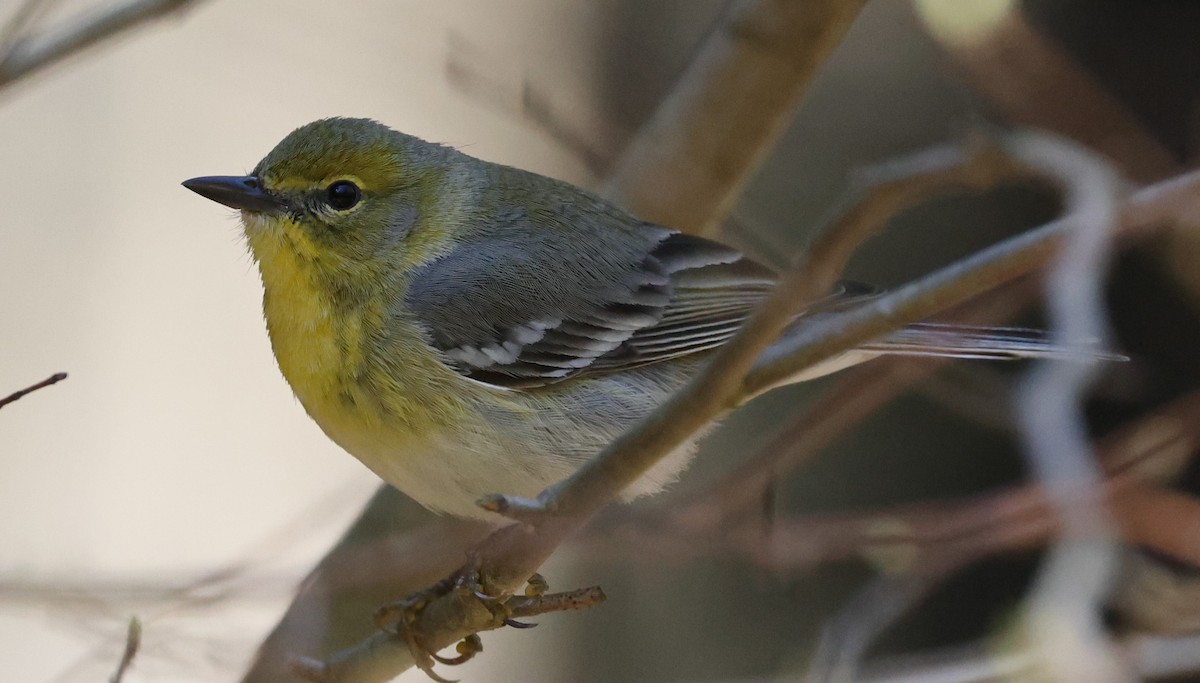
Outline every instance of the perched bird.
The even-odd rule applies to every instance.
[[[470,517],[490,517],[475,501],[489,492],[531,496],[570,473],[681,387],[738,328],[774,285],[776,274],[727,246],[639,220],[615,205],[562,181],[479,159],[400,133],[370,119],[334,118],[309,123],[288,135],[246,176],[199,177],[182,184],[203,196],[240,211],[248,244],[262,276],[264,316],[278,365],[304,408],[329,437],[388,482],[435,511]],[[1037,334],[1015,329],[916,324],[803,373],[798,382],[886,353],[991,358],[1062,354]],[[693,451],[690,445],[668,456],[631,488],[629,497],[658,490],[678,476]],[[872,296],[869,289],[846,283],[807,313],[816,315]]]

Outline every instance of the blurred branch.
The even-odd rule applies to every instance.
[[[1043,487],[1032,484],[957,500],[903,505],[889,510],[809,517],[777,522],[767,536],[737,533],[730,547],[745,552],[774,570],[796,571],[832,561],[866,557],[894,570],[918,563],[963,564],[997,552],[1028,549],[1046,542],[1060,527]],[[1175,505],[1152,508],[1179,495],[1151,485],[1172,478],[1200,446],[1200,392],[1183,398],[1108,437],[1098,446],[1099,458],[1108,476],[1104,493],[1113,500],[1124,539],[1183,561],[1200,565],[1200,551],[1194,541],[1195,528],[1169,523]]]
[[[967,647],[959,647],[938,652],[890,658],[873,663],[858,680],[864,683],[977,683],[988,681],[1040,680],[1031,660],[1023,653],[1009,650],[997,651],[994,643],[982,643]],[[1121,643],[1121,650],[1127,657],[1134,672],[1143,680],[1193,680],[1189,677],[1200,672],[1200,636],[1174,638],[1154,637],[1131,637]]]
[[[1024,601],[1019,625],[1023,643],[1041,668],[1055,680],[1127,681],[1130,674],[1112,647],[1101,614],[1115,575],[1118,546],[1112,516],[1106,503],[1103,476],[1089,444],[1082,403],[1088,386],[1100,370],[1096,362],[1037,361],[1018,387],[1017,412],[1026,461],[1036,481],[1048,497],[1062,528]],[[1075,181],[1067,197],[1071,225],[1062,248],[1046,278],[1045,294],[1053,338],[1064,345],[1080,339],[1106,340],[1109,336],[1102,288],[1124,180],[1112,167],[1081,156],[1045,157]]]
[[[120,683],[132,664],[139,650],[141,644],[142,628],[140,620],[136,617],[131,617],[128,623],[125,646],[117,668],[109,679],[109,683]]]
[[[747,517],[739,507],[710,506],[695,514],[628,515],[621,523],[612,522],[589,540],[639,556],[651,550],[690,559],[696,552],[718,550],[744,557],[769,570],[792,573],[809,571],[822,564],[863,558],[888,571],[910,571],[915,568],[961,566],[996,553],[1032,549],[1046,543],[1060,528],[1053,509],[1040,485],[1030,484],[953,500],[904,504],[886,509],[810,515],[776,520],[768,526]],[[1195,542],[1198,526],[1176,523],[1174,515],[1186,522],[1198,517],[1200,504],[1183,505],[1182,497],[1159,486],[1176,477],[1200,446],[1200,392],[1184,397],[1101,440],[1096,449],[1107,477],[1105,493],[1113,502],[1123,539],[1180,561],[1200,566],[1200,545]]]
[[[1136,117],[1062,47],[1029,24],[1022,2],[1010,2],[1004,14],[962,33],[940,22],[940,14],[957,11],[950,3],[917,3],[930,35],[936,39],[976,92],[1009,124],[1045,129],[1074,139],[1112,160],[1129,177],[1138,182],[1153,182],[1179,172],[1182,168],[1166,148],[1149,134]]]
[[[345,647],[377,632],[367,615],[386,602],[430,586],[463,562],[464,550],[486,536],[492,526],[476,521],[445,517],[434,519],[395,489],[383,485],[347,533],[306,577],[284,615],[259,647],[252,664],[242,679],[245,683],[265,683],[293,678],[291,658],[298,653],[322,652]]]
[[[952,361],[944,358],[910,358],[893,356],[882,358],[848,369],[830,380],[831,385],[794,418],[792,423],[778,432],[767,444],[709,487],[689,496],[670,513],[681,525],[703,527],[715,518],[730,519],[756,510],[757,503],[775,480],[794,470],[876,410]],[[1031,289],[1026,281],[1022,287],[1006,286],[984,298],[972,300],[969,310],[951,319],[968,324],[983,324],[1014,315],[1026,302],[1026,290]]]
[[[851,683],[858,680],[859,662],[875,639],[883,632],[919,604],[938,583],[951,573],[953,566],[929,566],[902,573],[883,574],[871,581],[847,601],[833,618],[825,624],[804,680],[808,683]]]
[[[0,408],[12,403],[35,391],[55,384],[67,378],[67,373],[63,372],[59,372],[33,385],[15,392],[3,398],[0,398]]]
[[[531,124],[548,137],[578,157],[591,173],[599,176],[611,165],[618,150],[621,133],[599,113],[586,107],[569,107],[563,102],[557,89],[535,81],[524,71],[504,70],[505,58],[485,51],[460,34],[450,33],[444,65],[444,72],[447,83],[475,101]]]
[[[35,23],[39,16],[55,4],[55,0],[25,0],[0,27],[0,54],[7,53],[14,41],[18,39],[26,30]]]
[[[735,0],[703,44],[676,86],[624,152],[609,181],[605,195],[641,218],[698,234],[712,234],[734,206],[744,186],[783,131],[815,74],[838,44],[862,8],[865,0]]]
[[[80,17],[55,28],[33,36],[12,36],[7,43],[7,48],[0,57],[0,89],[8,87],[18,81],[90,47],[123,35],[131,29],[154,20],[181,13],[203,0],[131,0]],[[18,10],[19,18],[32,11],[27,6]],[[16,25],[19,31],[25,20],[21,19]]]
[[[904,325],[927,318],[943,310],[956,306],[985,291],[1045,265],[1061,245],[1063,239],[1075,226],[1075,212],[1088,217],[1097,173],[1105,167],[1102,159],[1062,139],[1032,132],[1011,134],[1003,144],[1003,150],[1032,173],[1058,185],[1064,193],[1068,214],[1064,218],[992,246],[906,286],[898,288],[828,322],[803,328],[774,346],[744,379],[744,395],[752,396],[779,384],[800,371]]]

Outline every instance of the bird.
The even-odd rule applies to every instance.
[[[278,366],[299,402],[326,435],[385,481],[433,511],[468,518],[497,520],[476,502],[493,493],[530,497],[561,480],[684,386],[734,334],[777,283],[777,273],[724,244],[638,219],[620,207],[572,184],[518,168],[473,158],[451,147],[430,143],[370,119],[338,117],[309,122],[287,135],[245,176],[202,176],[182,182],[185,188],[240,212],[245,238],[263,281],[263,317]],[[792,376],[790,382],[804,381],[886,354],[998,359],[1072,355],[1035,330],[918,322]],[[693,455],[698,437],[663,458],[622,494],[629,499],[659,491],[677,479]],[[878,289],[843,281],[799,316],[796,324],[843,310],[878,295]]]

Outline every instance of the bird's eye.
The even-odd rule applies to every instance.
[[[361,198],[361,192],[358,186],[352,182],[347,180],[340,180],[331,184],[327,189],[327,202],[333,209],[341,211],[348,210],[357,204]]]

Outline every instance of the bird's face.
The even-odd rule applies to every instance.
[[[205,197],[240,210],[251,252],[260,263],[287,256],[324,277],[348,279],[378,277],[394,269],[396,259],[402,258],[422,211],[422,203],[439,174],[426,145],[373,121],[361,119],[327,119],[307,124],[288,135],[246,176],[216,176],[191,179],[183,184]]]

